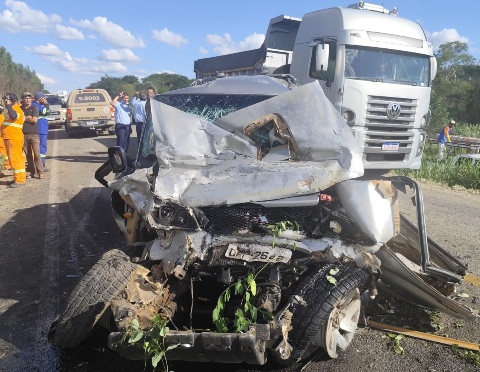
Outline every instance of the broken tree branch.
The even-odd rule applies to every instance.
[[[436,335],[408,329],[385,324],[367,319],[367,326],[373,328],[396,333],[429,341],[431,341],[447,345],[456,345],[461,348],[477,351],[480,351],[480,344],[468,342],[446,337]]]

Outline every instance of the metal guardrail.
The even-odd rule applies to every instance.
[[[469,137],[457,136],[450,136],[452,142],[446,144],[448,150],[455,155],[457,154],[457,150],[465,150],[469,153],[480,153],[480,138]],[[437,144],[437,140],[436,137],[426,139],[428,144]]]

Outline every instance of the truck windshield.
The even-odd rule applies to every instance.
[[[392,83],[412,85],[425,87],[430,85],[430,80],[429,57],[427,56],[401,52],[396,52],[385,49],[380,49],[351,46],[345,46],[345,77],[349,79],[367,80]]]
[[[154,99],[183,111],[197,116],[208,121],[212,122],[223,116],[254,104],[263,101],[272,97],[267,95],[246,95],[230,94],[213,95],[191,94],[167,94],[154,96]],[[153,131],[153,124],[150,116],[145,126],[137,156],[137,162],[136,166],[140,168],[151,167],[156,162],[155,147],[155,137]]]

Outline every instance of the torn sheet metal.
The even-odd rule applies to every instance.
[[[471,309],[445,296],[423,280],[410,269],[401,259],[400,255],[385,247],[379,250],[376,255],[381,261],[382,276],[378,284],[382,289],[397,297],[400,297],[424,307],[437,310],[458,318],[469,319],[473,319],[478,318],[478,315],[473,313]]]
[[[362,154],[349,127],[326,98],[318,82],[314,82],[227,115],[212,123],[159,102],[152,99],[152,117],[156,142],[156,155],[160,165],[155,187],[155,194],[164,200],[174,200],[191,207],[240,204],[255,201],[270,200],[318,192],[344,180],[363,176]],[[243,133],[245,126],[262,117],[273,113],[281,115],[298,147],[295,157],[301,161],[276,161],[268,162],[257,160],[257,145]]]
[[[348,215],[361,231],[374,241],[378,243],[385,243],[400,231],[400,217],[397,198],[398,192],[390,181],[368,180],[364,181],[354,180],[349,180],[340,183],[335,186],[337,192]]]
[[[149,219],[149,213],[153,210],[155,197],[151,190],[149,181],[147,176],[151,174],[151,169],[138,169],[133,173],[125,177],[122,177],[109,182],[109,186],[112,190],[117,191],[127,204],[134,207],[144,219]]]

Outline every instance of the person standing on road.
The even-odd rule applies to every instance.
[[[146,120],[146,108],[147,94],[143,92],[137,92],[133,97],[132,101],[133,115],[133,120],[136,127],[136,131],[138,142],[140,145],[140,140]]]
[[[0,156],[3,160],[3,164],[0,165],[0,177],[6,176],[4,175],[6,174],[2,171],[7,171],[11,170],[11,168],[9,160],[4,143],[1,133],[2,133],[1,126],[5,118],[3,114],[4,107],[0,106]]]
[[[446,143],[451,143],[450,133],[451,133],[455,125],[455,121],[454,120],[450,120],[450,122],[442,128],[437,139],[438,147],[438,158],[439,160],[443,160],[444,155],[446,146]]]
[[[146,90],[147,95],[146,110],[147,117],[149,117],[151,114],[151,107],[150,100],[156,93],[156,89],[151,86],[149,86]]]
[[[21,107],[25,115],[25,122],[23,127],[24,139],[24,143],[23,150],[26,155],[27,161],[27,171],[30,174],[25,177],[28,178],[34,178],[37,173],[39,179],[44,179],[45,177],[40,152],[40,138],[38,132],[38,125],[39,111],[37,106],[33,105],[33,95],[29,92],[22,93],[22,105]]]
[[[11,188],[15,188],[24,185],[26,180],[25,162],[22,151],[23,145],[24,143],[23,126],[25,119],[24,113],[19,104],[17,95],[13,93],[7,93],[3,98],[5,107],[2,116],[3,120],[2,124],[2,136],[11,168],[12,168],[14,180],[9,186]]]
[[[45,163],[47,150],[48,128],[49,124],[47,118],[46,118],[50,111],[48,102],[44,93],[38,90],[34,95],[33,105],[37,106],[39,111],[38,126],[38,131],[40,142],[40,153],[42,164],[44,168],[44,172],[49,171],[45,167]]]
[[[117,145],[123,148],[127,153],[130,139],[130,135],[132,131],[131,126],[131,113],[129,103],[129,96],[123,92],[119,92],[112,101],[111,104],[115,109],[115,132],[117,139]],[[118,102],[121,97],[122,101]]]

